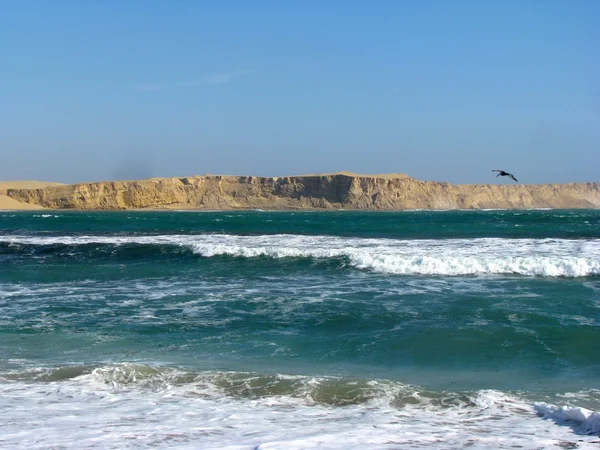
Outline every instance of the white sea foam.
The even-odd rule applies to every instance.
[[[560,407],[554,405],[550,405],[546,403],[535,404],[535,411],[545,419],[552,420],[560,425],[569,425],[573,427],[575,431],[581,434],[589,435],[593,434],[596,435],[600,434],[600,413],[579,407],[564,406]]]
[[[523,398],[496,391],[486,390],[437,402],[411,387],[397,383],[372,381],[365,384],[379,394],[363,403],[337,406],[315,402],[311,395],[331,379],[290,376],[274,376],[273,382],[296,386],[296,390],[282,394],[240,396],[226,392],[218,379],[232,374],[201,374],[196,376],[176,371],[163,371],[147,367],[124,364],[97,368],[91,372],[80,369],[65,370],[66,379],[55,381],[0,381],[0,421],[3,425],[0,445],[4,448],[116,448],[255,449],[304,449],[309,448],[342,449],[354,448],[371,449],[397,448],[440,449],[469,447],[475,449],[519,448],[564,448],[597,449],[596,436],[587,435],[587,431],[596,432],[597,414],[576,407],[562,408],[532,404]],[[251,387],[256,379],[249,376],[238,381]],[[399,406],[396,401],[399,395],[408,400]],[[43,371],[36,370],[37,376],[43,376]]]
[[[600,274],[600,239],[573,240],[563,239],[509,239],[495,238],[428,240],[375,239],[293,235],[271,235],[249,236],[208,234],[204,235],[109,236],[35,236],[0,236],[0,241],[13,245],[51,245],[55,244],[76,245],[87,244],[116,245],[135,244],[184,246],[205,257],[221,255],[250,258],[258,257],[287,258],[309,257],[318,259],[335,258],[347,258],[351,266],[361,269],[394,274],[421,275],[517,274],[531,276],[570,277],[582,277]]]

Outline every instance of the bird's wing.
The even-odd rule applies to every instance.
[[[510,178],[511,178],[516,182],[518,182],[518,180],[511,174],[509,174]]]
[[[493,172],[500,172],[500,170],[494,169],[495,170],[490,170]]]

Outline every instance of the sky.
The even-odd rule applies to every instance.
[[[594,0],[338,0],[162,0],[22,0],[0,2],[0,180],[33,179],[70,183],[107,180],[211,174],[278,176],[345,171],[360,173],[405,173],[418,179],[464,183],[515,183],[506,177],[496,178],[491,169],[509,170],[523,183],[600,182],[600,1]]]

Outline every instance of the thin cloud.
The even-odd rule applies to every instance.
[[[253,70],[240,70],[242,71],[229,72],[216,74],[204,77],[198,80],[189,82],[184,82],[172,84],[148,83],[141,83],[132,85],[131,88],[137,91],[158,91],[211,85],[218,85],[227,84],[233,82],[234,80],[257,71]]]

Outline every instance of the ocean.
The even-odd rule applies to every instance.
[[[200,211],[150,212],[0,212],[0,448],[57,449],[118,448],[244,449],[497,449],[600,448],[600,210],[493,211],[318,212]]]

